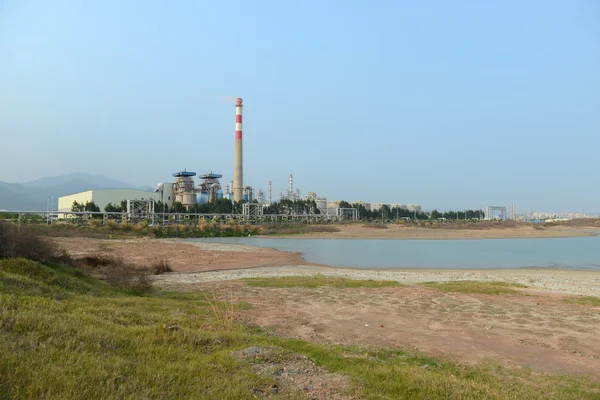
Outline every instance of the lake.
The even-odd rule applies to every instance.
[[[213,242],[248,245],[301,253],[306,262],[337,267],[378,269],[403,268],[461,269],[488,269],[536,267],[591,270],[600,270],[600,236],[588,237],[529,239],[440,240],[348,239],[336,239],[236,238],[186,239],[190,241]]]

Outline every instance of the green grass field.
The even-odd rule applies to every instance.
[[[273,336],[229,318],[229,312],[241,312],[247,305],[221,303],[198,293],[151,292],[143,294],[117,289],[74,268],[40,264],[22,259],[0,260],[0,399],[252,399],[264,392],[268,398],[292,399],[301,398],[301,393],[283,389],[273,395],[267,389],[277,382],[274,376],[257,375],[247,362],[232,357],[232,351],[252,346],[274,346],[288,352],[304,355],[326,370],[349,376],[351,384],[347,394],[363,399],[595,399],[600,397],[600,384],[584,378],[534,374],[524,369],[508,369],[493,365],[466,367],[400,350],[370,350],[321,345]]]
[[[517,288],[526,288],[527,286],[515,283],[502,282],[496,281],[487,282],[479,281],[451,281],[449,282],[430,282],[424,283],[425,286],[443,291],[460,293],[475,294],[514,294],[518,293]]]
[[[376,280],[356,280],[344,278],[330,277],[322,275],[315,275],[313,276],[296,276],[269,278],[247,278],[242,280],[250,286],[261,287],[277,287],[282,288],[293,287],[316,288],[324,287],[341,288],[357,288],[361,287],[372,288],[384,287],[401,286],[398,282],[394,281]]]

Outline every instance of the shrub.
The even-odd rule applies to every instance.
[[[167,260],[161,260],[161,261],[154,263],[152,267],[153,273],[156,275],[164,274],[165,273],[172,272],[173,270]]]
[[[152,285],[148,277],[148,271],[140,268],[133,265],[127,264],[121,259],[108,259],[107,264],[102,269],[100,273],[100,277],[115,287],[135,292],[140,294],[150,292],[152,289]]]
[[[47,262],[61,262],[68,261],[68,255],[56,245],[50,241],[42,239],[33,232],[30,228],[20,226],[10,223],[0,221],[0,258],[25,258],[36,261]]]

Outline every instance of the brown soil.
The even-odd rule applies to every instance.
[[[587,227],[553,226],[545,227],[533,224],[517,224],[513,226],[500,224],[492,224],[486,225],[482,223],[469,225],[462,224],[454,226],[449,224],[447,229],[442,223],[438,226],[429,228],[410,225],[390,224],[384,229],[377,229],[365,224],[345,224],[333,225],[340,231],[336,232],[318,232],[284,237],[321,238],[383,238],[406,239],[477,239],[500,238],[540,238],[586,236],[593,236],[599,227]]]
[[[287,398],[291,397],[298,398],[342,400],[349,400],[355,398],[344,394],[350,386],[350,379],[342,375],[329,372],[319,367],[305,356],[286,352],[279,348],[274,347],[266,348],[253,346],[233,353],[234,358],[244,360],[250,363],[253,370],[260,375],[266,375],[275,379],[278,383],[265,392],[255,393],[260,397],[280,397]]]
[[[86,238],[53,238],[52,240],[62,247],[75,258],[81,258],[90,256],[107,257],[122,259],[125,263],[144,267],[148,267],[161,260],[167,260],[172,268],[176,272],[202,271],[265,266],[298,265],[305,263],[297,254],[244,246],[213,244],[199,245],[187,243],[154,239],[122,240],[106,240]]]
[[[535,371],[588,374],[600,380],[600,309],[596,307],[566,304],[561,295],[525,291],[518,295],[482,295],[446,293],[418,286],[366,289],[344,289],[264,288],[250,287],[239,281],[211,283],[210,286],[229,290],[232,285],[237,301],[246,301],[256,306],[252,309],[244,311],[241,318],[282,335],[322,343],[382,347],[413,348],[431,355],[447,357],[462,363],[473,364],[485,359],[492,359],[507,365],[525,365]]]

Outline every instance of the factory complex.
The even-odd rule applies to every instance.
[[[59,197],[58,202],[58,213],[70,213],[75,202],[79,204],[94,203],[102,213],[109,204],[118,206],[123,202],[151,202],[153,212],[163,212],[167,206],[170,210],[174,203],[179,203],[188,211],[192,210],[195,205],[215,202],[220,199],[226,199],[237,202],[251,202],[264,208],[272,204],[271,182],[268,183],[268,198],[262,190],[255,191],[251,186],[244,186],[243,179],[243,150],[242,139],[243,135],[242,120],[243,101],[238,97],[235,102],[235,129],[234,170],[233,179],[227,182],[223,190],[220,182],[221,174],[211,172],[197,176],[201,180],[197,186],[193,180],[197,172],[184,170],[173,173],[174,182],[161,182],[154,191],[148,191],[132,189],[95,189]],[[299,189],[294,189],[293,182],[293,177],[290,173],[287,191],[279,193],[279,199],[293,201],[306,200],[315,201],[320,214],[339,215],[340,207],[340,201],[328,201],[326,197],[319,197],[313,192],[309,192],[305,197],[301,197]],[[407,204],[367,203],[360,201],[358,203],[370,211],[378,211],[386,204],[389,208],[399,208],[421,213],[421,205]],[[154,209],[154,204],[159,202],[164,206],[162,210]]]

